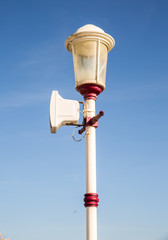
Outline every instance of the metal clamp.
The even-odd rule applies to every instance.
[[[84,118],[83,123],[83,128],[78,131],[79,134],[81,134],[85,131],[87,126],[92,126],[96,128],[98,127],[98,123],[99,117],[100,119],[103,115],[104,117],[104,111],[100,111],[97,115],[91,118],[92,117],[88,117]]]

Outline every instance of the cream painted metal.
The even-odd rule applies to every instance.
[[[76,90],[80,92],[84,97],[86,101],[84,105],[84,118],[90,117],[91,118],[95,116],[95,102],[97,95],[104,91],[105,86],[107,59],[108,52],[114,47],[115,43],[114,39],[108,34],[98,27],[91,24],[88,24],[78,29],[74,34],[67,38],[65,42],[65,46],[73,55],[74,68],[75,78],[75,82]],[[95,127],[91,126],[87,126],[86,129],[86,194],[96,194],[96,131]],[[86,237],[87,240],[97,240],[97,207],[89,205],[86,208],[86,228],[87,232]]]
[[[52,93],[50,103],[50,127],[51,133],[56,133],[59,128],[64,125],[73,124],[77,124],[79,120],[79,113],[80,109],[79,106],[79,102],[75,100],[70,100],[62,98],[58,93],[58,91],[52,91]]]
[[[68,51],[72,52],[73,56],[74,68],[76,85],[76,89],[78,92],[78,87],[83,84],[95,84],[100,86],[104,91],[105,87],[106,72],[107,58],[108,52],[114,47],[115,43],[114,39],[110,35],[106,33],[101,29],[91,24],[89,24],[80,28],[72,35],[65,41],[65,45]]]
[[[89,127],[86,127],[86,193],[96,193],[96,131],[95,127],[91,126],[87,126]],[[89,240],[97,240],[97,208],[95,207],[87,207],[86,210],[86,239]],[[86,102],[84,106],[84,117],[94,117],[95,115],[95,101],[91,99],[87,99]]]
[[[89,240],[97,240],[97,208],[95,207],[87,207],[86,210],[86,239]]]
[[[86,127],[86,193],[96,193],[96,131],[95,127],[91,126],[87,126],[89,127]],[[84,118],[87,117],[94,117],[95,115],[95,101],[91,99],[87,99],[85,104],[84,107]]]

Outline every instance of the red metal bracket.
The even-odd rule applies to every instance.
[[[100,111],[97,115],[91,118],[92,117],[88,117],[84,118],[83,123],[83,128],[78,131],[79,134],[81,134],[85,131],[87,126],[92,126],[96,128],[98,127],[98,119],[102,117],[103,115],[104,117],[104,111]]]

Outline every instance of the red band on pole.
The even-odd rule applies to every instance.
[[[86,207],[98,207],[99,197],[98,199],[98,194],[94,193],[87,193],[83,196],[85,196],[84,201],[85,202],[84,205]]]

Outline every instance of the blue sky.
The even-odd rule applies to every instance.
[[[168,240],[168,115],[168,27],[168,2],[164,0],[145,0],[139,1],[135,0],[73,1],[35,0],[24,1],[0,0],[0,158],[0,232],[11,240],[48,239],[85,239],[85,209],[83,205],[83,195],[85,191],[85,141],[76,143],[71,136],[74,127],[62,127],[56,135],[51,135],[49,129],[49,106],[51,91],[57,89],[62,97],[81,101],[82,97],[75,90],[75,85],[72,56],[64,47],[65,39],[80,27],[88,23],[96,25],[114,37],[116,44],[115,48],[109,53],[108,60],[106,83],[106,90],[97,98],[97,112],[104,109],[105,115],[101,120],[97,132],[97,190],[100,197],[100,202],[98,210],[98,239],[131,240]]]

